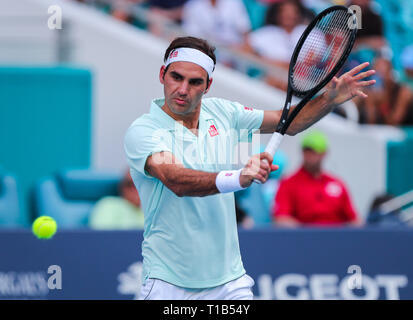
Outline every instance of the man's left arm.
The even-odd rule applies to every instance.
[[[338,78],[334,77],[332,81],[327,86],[325,92],[308,102],[306,106],[300,111],[287,130],[287,135],[294,135],[308,128],[331,111],[337,106],[355,97],[365,98],[368,96],[363,92],[363,88],[374,84],[375,80],[364,81],[364,79],[374,74],[376,70],[369,70],[364,72],[360,72],[370,64],[366,62],[349,71]],[[264,117],[260,129],[261,133],[273,133],[275,130],[281,116],[282,110],[276,110],[274,111],[264,111]]]

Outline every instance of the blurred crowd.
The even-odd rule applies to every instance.
[[[171,0],[77,0],[89,3],[104,9],[116,18],[146,29],[157,36],[165,36],[165,28],[169,30],[172,22],[185,34],[207,39],[217,47],[217,58],[219,62],[264,80],[270,85],[282,90],[286,90],[289,61],[298,40],[306,26],[317,13],[332,5],[359,6],[361,15],[361,25],[353,51],[342,71],[344,72],[360,62],[369,61],[377,72],[375,76],[376,85],[368,90],[369,99],[365,100],[354,100],[359,113],[359,122],[364,124],[380,124],[409,126],[413,124],[413,44],[407,43],[401,52],[393,50],[386,36],[385,27],[377,2],[372,0]],[[273,66],[279,71],[274,74],[262,69],[258,70],[252,65],[248,67],[243,66],[233,57],[239,54],[256,57],[268,66]],[[136,13],[136,7],[146,10],[147,20],[143,21],[142,16]],[[393,66],[395,60],[400,67],[397,71]]]
[[[86,3],[103,10],[115,18],[145,29],[157,36],[164,36],[165,22],[169,29],[171,22],[186,34],[207,39],[216,46],[218,61],[230,67],[241,69],[239,62],[233,57],[239,54],[252,56],[266,64],[285,71],[278,76],[251,67],[241,70],[253,76],[258,75],[270,85],[284,91],[287,85],[285,75],[296,43],[309,22],[317,13],[334,4],[360,7],[362,28],[358,32],[357,41],[347,63],[340,72],[345,72],[361,62],[370,61],[375,71],[376,84],[368,90],[368,98],[363,100],[353,100],[359,111],[359,121],[363,124],[383,124],[397,126],[413,126],[413,44],[407,43],[400,52],[393,49],[386,35],[386,27],[375,1],[371,0],[165,0],[72,0]],[[298,170],[287,175],[288,158],[279,150],[273,162],[281,168],[272,173],[267,183],[262,185],[256,184],[235,194],[237,221],[244,228],[263,226],[295,227],[308,225],[327,226],[362,226],[362,222],[352,203],[351,195],[342,181],[324,170],[323,163],[328,150],[328,140],[322,132],[313,131],[304,137],[301,144],[302,162]],[[116,195],[106,196],[93,203],[93,207],[87,219],[88,227],[98,229],[144,228],[144,217],[139,196],[128,171],[119,183]],[[398,213],[382,214],[380,207],[392,197],[385,194],[377,197],[373,202],[365,223],[370,224],[390,223],[399,224]],[[1,196],[16,204],[17,190],[14,181],[8,176],[4,181]],[[142,9],[147,19],[142,18]]]
[[[401,211],[383,212],[379,206],[393,198],[389,195],[379,195],[372,203],[366,219],[362,219],[353,204],[350,193],[341,179],[325,171],[323,164],[329,148],[327,136],[319,130],[312,130],[303,137],[301,142],[302,162],[298,169],[294,172],[287,174],[288,160],[286,156],[282,151],[278,151],[274,159],[274,164],[278,165],[279,169],[273,172],[265,184],[253,184],[248,188],[235,193],[236,216],[238,225],[245,229],[260,227],[280,227],[293,228],[310,226],[315,227],[344,227],[348,226],[359,227],[364,225],[377,226],[400,226],[404,224],[400,217]],[[94,229],[142,229],[144,225],[144,215],[141,208],[139,195],[127,170],[119,185],[119,195],[101,198],[94,206],[87,225]],[[263,145],[257,152],[264,152]]]
[[[386,27],[377,1],[370,0],[139,0],[76,0],[87,3],[104,10],[115,18],[145,29],[156,36],[175,37],[169,33],[173,25],[180,33],[206,39],[217,47],[217,61],[255,77],[259,77],[271,86],[285,91],[287,87],[287,73],[289,62],[296,44],[308,24],[319,12],[332,5],[358,6],[357,14],[361,24],[353,50],[346,64],[339,73],[343,73],[360,63],[369,61],[377,72],[374,76],[376,84],[367,90],[368,98],[353,101],[358,110],[360,124],[383,124],[397,126],[408,126],[413,124],[413,44],[406,43],[402,51],[395,51],[386,37]],[[282,227],[315,226],[362,226],[363,222],[353,205],[350,194],[341,179],[324,171],[323,162],[328,150],[328,140],[323,133],[314,130],[302,139],[302,164],[296,172],[286,175],[285,170],[289,161],[282,152],[278,152],[273,162],[281,167],[271,175],[265,185],[253,184],[250,188],[235,193],[237,221],[244,228],[273,225]],[[119,186],[120,199],[110,198],[100,200],[94,209],[90,221],[91,228],[122,228],[127,225],[143,227],[139,196],[128,173]],[[379,209],[381,204],[391,199],[391,195],[379,195],[373,202],[365,223],[374,224],[398,221],[397,212],[390,215],[382,214]],[[245,68],[236,59],[238,55],[256,58],[267,66],[274,67],[278,72],[270,73],[263,69],[257,69],[252,65]],[[124,225],[111,222],[113,217],[106,213],[115,211],[118,215],[115,221],[125,221]],[[396,61],[399,68],[393,66]],[[144,11],[146,18],[141,17]]]
[[[329,142],[326,135],[318,130],[312,129],[301,138],[301,163],[295,171],[289,170],[289,159],[281,150],[277,151],[273,162],[280,168],[271,173],[265,185],[253,183],[250,187],[235,193],[236,219],[239,227],[246,229],[257,228],[273,228],[324,227],[401,226],[408,226],[410,218],[406,220],[401,209],[392,205],[389,210],[388,202],[394,198],[388,194],[378,195],[372,202],[366,216],[362,217],[353,204],[351,193],[341,178],[325,170],[324,161],[329,152]],[[145,221],[139,193],[127,168],[122,176],[108,174],[87,169],[81,170],[73,170],[64,170],[53,177],[42,179],[36,184],[33,194],[33,218],[42,215],[49,215],[56,219],[61,228],[89,228],[99,230],[112,230],[143,229]],[[13,174],[0,169],[0,226],[15,226],[23,223],[19,220],[18,186]],[[264,151],[264,145],[253,153],[260,153]]]

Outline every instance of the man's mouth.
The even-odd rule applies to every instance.
[[[175,100],[177,104],[182,105],[186,104],[186,100],[178,98],[173,99]]]

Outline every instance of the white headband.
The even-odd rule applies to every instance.
[[[182,61],[195,63],[205,69],[211,79],[214,68],[214,63],[212,59],[207,55],[200,51],[196,49],[183,47],[184,48],[178,48],[171,51],[168,58],[165,63],[166,68],[170,63],[175,62]]]

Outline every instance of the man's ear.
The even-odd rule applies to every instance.
[[[165,69],[166,69],[164,65],[160,68],[159,77],[159,79],[161,84],[164,84],[164,79]]]
[[[210,78],[208,85],[205,91],[204,90],[204,94],[208,93],[209,90],[211,86],[213,80],[214,79]]]

